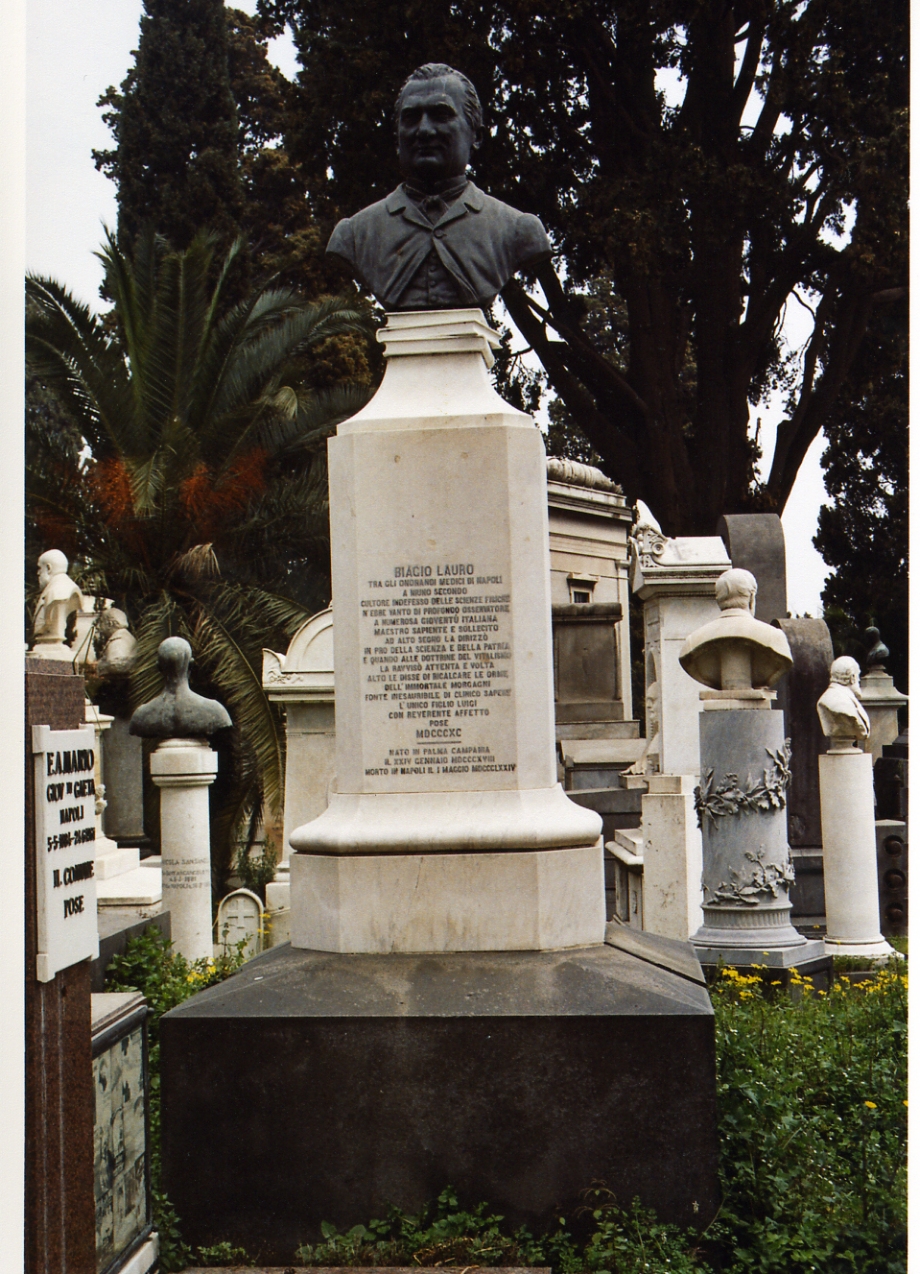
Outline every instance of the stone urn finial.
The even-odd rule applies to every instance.
[[[698,629],[687,638],[679,654],[679,663],[691,677],[713,690],[746,698],[765,698],[764,692],[772,688],[792,666],[792,658],[787,638],[781,630],[753,618],[758,583],[752,573],[739,567],[724,572],[715,583],[715,596],[721,612],[720,617]]]
[[[849,750],[870,735],[870,719],[858,696],[860,678],[859,665],[853,657],[843,656],[833,660],[830,671],[830,685],[817,702],[817,710],[823,733],[832,743],[832,751]]]
[[[225,708],[215,700],[198,695],[190,689],[188,682],[189,667],[193,660],[191,645],[182,637],[169,637],[160,644],[157,657],[158,665],[167,683],[160,695],[137,709],[130,720],[130,733],[144,737],[192,739],[206,737],[232,724],[231,719]]]

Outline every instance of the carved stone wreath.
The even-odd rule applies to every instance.
[[[734,868],[729,869],[733,880],[729,883],[722,880],[714,891],[704,885],[704,900],[707,905],[739,903],[750,906],[757,906],[765,894],[777,899],[781,888],[786,891],[794,883],[795,877],[794,867],[788,858],[784,864],[764,863],[763,858],[764,851],[745,851],[745,856],[754,866],[746,878]]]
[[[785,808],[787,788],[791,779],[791,740],[787,739],[778,750],[764,749],[773,764],[769,769],[765,768],[759,781],[748,779],[747,787],[741,787],[736,773],[727,772],[721,781],[714,783],[714,771],[711,767],[702,773],[700,784],[694,789],[694,800],[699,825],[702,830],[704,816],[713,821],[720,817],[742,813],[772,812]]]

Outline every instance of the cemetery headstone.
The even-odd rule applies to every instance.
[[[830,684],[816,705],[821,727],[831,746],[819,759],[819,769],[825,868],[825,892],[827,923],[826,950],[835,955],[862,955],[883,959],[895,953],[881,934],[877,866],[872,757],[860,746],[869,738],[870,720],[859,698],[859,666],[855,659],[845,656],[835,660],[830,670]]]
[[[786,635],[793,661],[792,669],[777,687],[777,706],[784,714],[792,755],[791,779],[787,793],[787,831],[796,877],[792,890],[793,917],[818,923],[824,915],[823,860],[818,768],[818,757],[826,751],[826,742],[818,721],[816,705],[826,686],[834,654],[829,630],[824,620],[811,618],[779,618],[772,622]]]
[[[164,690],[153,700],[137,709],[130,721],[131,733],[162,740],[150,759],[152,780],[161,790],[162,899],[164,908],[170,910],[172,938],[176,950],[190,961],[212,957],[210,830],[208,789],[216,777],[218,761],[206,738],[232,723],[225,707],[192,691],[188,683],[192,652],[188,642],[176,636],[162,641],[158,651],[158,665],[165,681]]]
[[[750,571],[758,581],[756,619],[766,623],[787,618],[786,558],[784,533],[780,516],[772,513],[727,514],[720,518],[716,531],[725,544],[733,566]]]
[[[240,942],[245,942],[244,953],[247,960],[262,950],[264,930],[263,905],[258,895],[248,889],[238,889],[225,896],[218,906],[216,926],[216,943],[225,954],[233,954]]]
[[[50,1270],[79,1274],[96,1274],[93,1190],[93,1096],[91,1055],[90,958],[95,952],[95,905],[91,906],[93,809],[66,785],[91,782],[92,769],[85,754],[91,733],[84,728],[84,681],[61,662],[31,657],[26,660],[26,741],[31,754],[34,730],[40,752],[30,755],[26,770],[25,923],[26,943],[26,1156],[25,1241],[27,1274],[43,1274]],[[78,741],[75,747],[51,745],[65,738]],[[84,812],[61,821],[61,811],[80,810]],[[59,752],[61,773],[47,774],[48,762],[56,772]],[[65,755],[70,757],[71,773],[65,773]]]

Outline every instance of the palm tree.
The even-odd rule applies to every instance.
[[[310,358],[321,343],[348,333],[367,333],[367,316],[338,297],[310,303],[291,290],[261,286],[236,305],[226,303],[227,280],[242,245],[236,243],[221,262],[214,262],[215,238],[203,233],[184,251],[174,251],[152,231],[142,235],[129,255],[108,231],[100,254],[113,311],[102,320],[50,278],[27,278],[27,367],[46,395],[45,410],[30,415],[27,500],[32,546],[63,548],[84,590],[111,597],[129,615],[140,653],[129,687],[130,707],[150,698],[162,688],[154,655],[163,637],[182,634],[192,645],[199,678],[228,708],[235,724],[232,763],[214,821],[215,866],[228,866],[235,834],[247,818],[253,826],[264,803],[276,811],[282,799],[283,745],[279,719],[261,690],[261,648],[282,644],[328,593],[328,522],[324,438],[369,398],[370,386],[352,383],[317,392],[309,390]],[[47,390],[60,407],[48,411]]]

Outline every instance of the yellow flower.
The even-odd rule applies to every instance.
[[[876,1103],[867,1100],[864,1104],[867,1108],[875,1110],[877,1107]]]
[[[909,1100],[905,1099],[903,1101],[904,1106],[907,1107],[908,1105],[908,1101]]]

